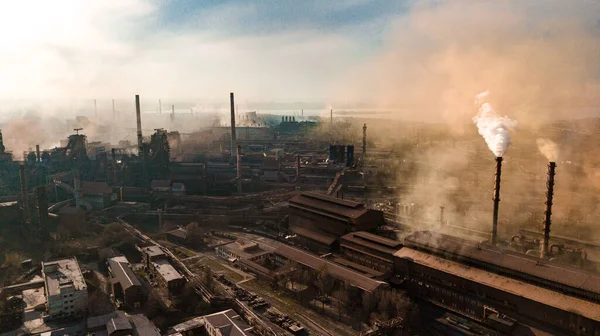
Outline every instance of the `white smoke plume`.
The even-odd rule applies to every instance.
[[[549,139],[544,138],[540,138],[536,140],[536,141],[538,149],[547,159],[548,160],[552,162],[556,162],[558,159],[560,152],[559,146],[556,143]]]
[[[493,108],[490,103],[486,102],[489,95],[489,90],[476,95],[476,104],[480,105],[479,112],[473,119],[474,122],[478,128],[479,133],[483,136],[489,148],[497,158],[503,156],[507,151],[510,144],[510,135],[509,130],[514,128],[516,126],[516,122],[506,117],[500,117]]]

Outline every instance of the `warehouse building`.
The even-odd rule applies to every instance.
[[[173,266],[168,259],[166,253],[157,246],[149,246],[141,249],[143,254],[144,264],[153,279],[160,285],[168,290],[170,294],[176,294],[180,293],[185,283],[185,279]]]
[[[340,250],[344,256],[346,258],[357,263],[384,273],[392,272],[393,268],[393,256],[402,246],[402,242],[386,238],[367,232],[360,231],[347,234],[341,237],[340,242]]]
[[[204,316],[204,324],[206,332],[209,336],[251,336],[255,335],[253,332],[253,328],[246,323],[234,310],[230,309],[228,310]]]
[[[76,258],[71,258],[48,262],[42,262],[42,272],[47,302],[46,306],[49,319],[64,318],[71,318],[82,315],[85,311],[87,307],[87,286]]]
[[[301,267],[315,273],[326,271],[328,275],[337,280],[338,284],[345,283],[366,292],[373,292],[381,288],[387,287],[387,283],[373,279],[373,276],[366,275],[355,271],[336,263],[287,245],[281,245],[272,252],[267,254],[261,259],[243,259],[239,261],[240,267],[244,270],[251,272],[265,279],[272,280],[286,272],[285,266],[291,263],[295,263]]]
[[[405,239],[405,246],[394,254],[394,265],[397,276],[412,296],[484,323],[501,332],[510,333],[517,327],[525,326],[552,334],[600,335],[600,305],[598,301],[598,277],[583,270],[555,264],[527,256],[487,246],[482,246],[470,241],[450,236],[425,231],[412,234]]]
[[[296,234],[298,243],[316,252],[329,252],[338,248],[340,237],[350,232],[357,231],[371,231],[384,224],[383,212],[366,208],[362,203],[337,198],[313,192],[304,192],[289,200],[289,219],[290,231]]]
[[[108,266],[110,277],[111,287],[114,298],[117,302],[121,302],[124,306],[135,309],[140,307],[144,298],[141,283],[132,270],[129,261],[123,256],[108,258]]]

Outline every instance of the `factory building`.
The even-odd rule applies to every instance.
[[[263,180],[269,182],[279,182],[280,166],[280,161],[276,158],[265,158],[262,164]]]
[[[76,258],[71,258],[48,262],[42,262],[42,272],[47,302],[46,306],[49,319],[64,318],[72,318],[80,315],[84,313],[87,307],[87,286]]]
[[[239,263],[242,269],[256,274],[260,277],[272,280],[286,271],[285,266],[291,262],[297,264],[301,267],[312,272],[317,273],[326,270],[327,274],[337,281],[338,285],[342,282],[366,292],[373,292],[388,285],[385,282],[376,280],[371,277],[352,270],[339,264],[287,245],[281,245],[272,252],[258,258],[241,259]]]
[[[204,324],[207,335],[212,336],[250,336],[255,335],[253,332],[253,328],[249,325],[233,310],[228,310],[204,316]]]
[[[141,283],[132,270],[129,261],[123,256],[108,258],[108,266],[112,291],[115,300],[122,302],[124,306],[134,309],[139,308],[143,302],[144,296],[142,289]]]
[[[393,268],[393,254],[402,246],[402,242],[382,237],[368,232],[359,231],[347,234],[341,237],[340,242],[340,250],[345,258],[364,266],[371,268],[384,273],[392,272]]]
[[[150,246],[142,248],[144,265],[153,279],[159,283],[162,287],[167,289],[170,294],[178,294],[185,283],[185,279],[173,266],[168,259],[167,254],[157,246]]]
[[[417,298],[471,318],[502,332],[509,333],[524,326],[552,334],[600,335],[600,305],[598,301],[598,277],[583,270],[555,264],[527,256],[491,247],[478,245],[468,240],[426,231],[414,233],[405,239],[405,246],[394,254],[394,265],[397,278],[408,291]]]
[[[81,191],[82,197],[81,201],[83,205],[92,207],[87,210],[96,210],[103,209],[110,206],[113,202],[117,201],[117,195],[113,192],[111,187],[105,182],[85,182],[82,184]]]
[[[337,198],[313,192],[304,192],[290,199],[289,204],[290,231],[296,234],[298,242],[314,251],[321,252],[328,252],[337,249],[340,237],[350,232],[357,231],[366,231],[373,230],[384,224],[383,212],[366,208],[362,203]]]
[[[262,258],[266,258],[266,254],[272,250],[265,246],[261,246],[257,243],[253,242],[249,242],[242,240],[238,240],[234,242],[216,247],[215,250],[216,254],[223,259],[227,260],[230,262],[234,262],[241,259],[247,259],[251,258],[256,261]]]

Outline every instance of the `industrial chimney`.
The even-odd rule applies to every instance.
[[[242,192],[242,164],[241,151],[241,147],[239,144],[237,147],[237,190],[240,195]]]
[[[231,123],[231,155],[233,155],[235,146],[236,146],[236,132],[235,125],[236,127],[235,118],[235,111],[234,98],[234,94],[232,91],[230,94],[230,103]]]
[[[548,254],[549,250],[549,244],[550,232],[552,209],[555,174],[556,162],[549,162],[548,169],[547,186],[547,190],[546,197],[547,195],[544,226],[543,235],[543,244],[541,252],[541,258],[545,258]]]
[[[25,165],[20,165],[19,167],[20,171],[21,189],[22,197],[24,222],[27,223],[29,220],[29,207],[27,191],[27,185],[25,169]]]
[[[41,161],[41,158],[40,147],[38,143],[36,146],[36,161],[39,162]]]
[[[137,124],[137,138],[139,153],[140,158],[143,158],[143,138],[142,134],[141,117],[141,113],[139,95],[135,95],[136,112]]]
[[[363,163],[366,158],[367,137],[367,127],[365,123],[363,126],[363,131],[362,150],[362,162],[363,160]]]
[[[503,157],[496,157],[496,165],[495,184],[494,195],[493,202],[494,200],[493,215],[493,222],[491,242],[493,246],[497,244],[497,237],[498,217],[500,197],[501,172]]]

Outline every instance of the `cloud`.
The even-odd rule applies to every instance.
[[[345,72],[362,57],[361,46],[356,40],[356,24],[344,32],[316,28],[300,23],[292,25],[292,29],[271,29],[280,26],[272,17],[276,12],[263,13],[263,7],[241,3],[228,3],[204,9],[195,6],[185,17],[167,16],[166,12],[174,10],[155,0],[110,0],[99,2],[70,0],[46,1],[30,1],[13,2],[0,16],[0,40],[5,41],[0,46],[0,99],[27,98],[48,98],[55,99],[131,97],[138,92],[143,97],[161,98],[176,97],[213,99],[227,96],[229,91],[237,91],[241,97],[257,100],[321,100],[329,90],[332,79]],[[292,10],[281,6],[274,6],[290,15]],[[353,7],[348,5],[337,11]]]

